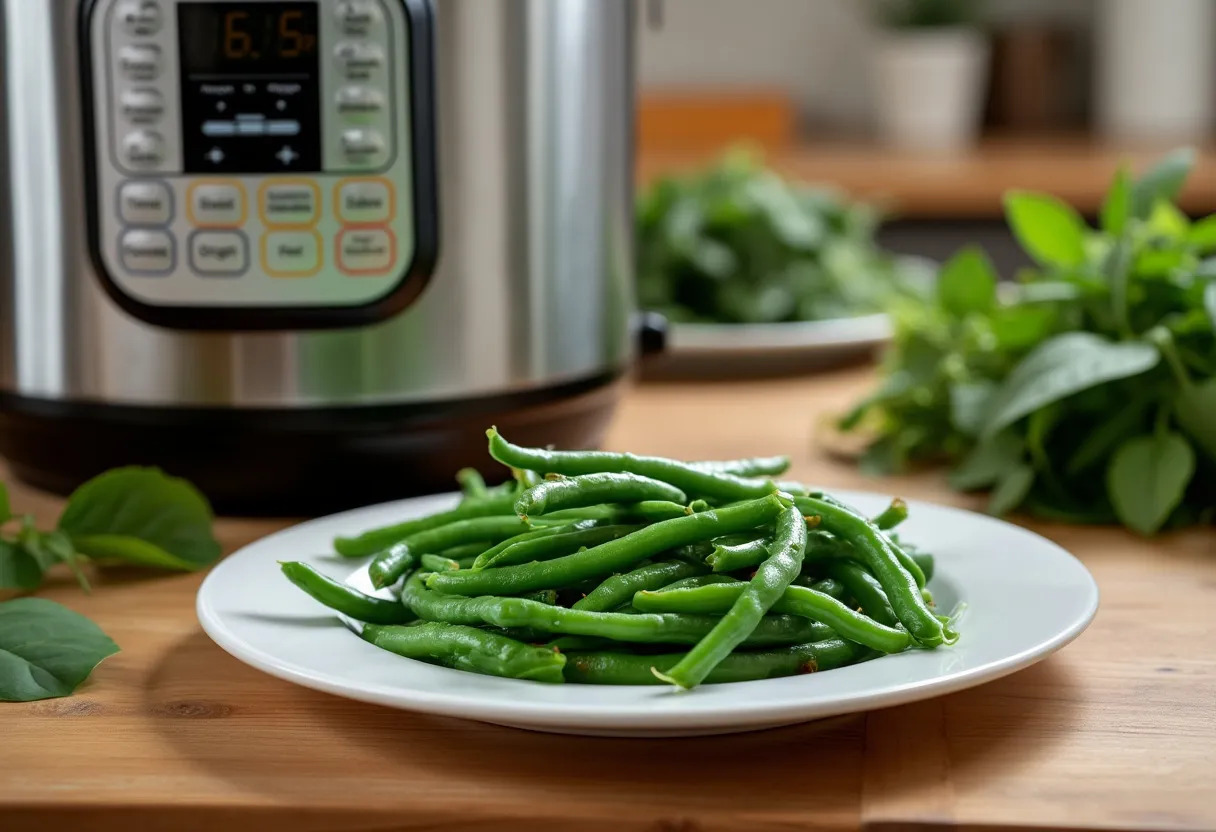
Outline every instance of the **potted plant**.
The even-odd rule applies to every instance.
[[[878,0],[877,8],[880,25],[874,52],[878,128],[884,141],[896,147],[932,151],[955,151],[974,143],[979,131],[987,82],[990,44],[976,23],[978,0]]]

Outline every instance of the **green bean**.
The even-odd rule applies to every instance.
[[[456,521],[489,516],[511,514],[516,496],[512,493],[504,493],[481,499],[467,499],[454,509],[365,532],[355,537],[337,537],[333,543],[335,550],[341,555],[348,557],[360,557],[375,554],[414,534],[448,525]]]
[[[858,645],[836,638],[760,652],[735,653],[723,659],[706,677],[705,682],[709,684],[767,679],[831,669],[854,663],[868,657],[870,653]],[[685,654],[639,655],[598,651],[590,652],[568,652],[564,673],[566,681],[573,683],[609,685],[662,685],[662,680],[651,671],[656,668],[665,675],[684,658]]]
[[[828,568],[830,577],[840,582],[867,615],[882,624],[889,626],[896,626],[900,623],[889,603],[888,599],[879,582],[862,566],[854,562],[842,560],[831,564]]]
[[[679,561],[669,561],[649,564],[619,575],[612,576],[604,580],[596,589],[574,604],[572,608],[593,611],[607,611],[629,601],[638,590],[661,587],[684,578],[704,573],[705,566]]]
[[[498,541],[518,534],[531,528],[528,523],[513,515],[481,517],[455,521],[444,526],[419,532],[409,536],[374,558],[369,566],[369,573],[373,586],[380,588],[391,585],[416,564],[419,556],[425,553],[435,553],[463,543],[482,540]],[[461,570],[450,574],[466,574],[469,570]]]
[[[862,516],[821,499],[806,497],[794,499],[796,507],[805,514],[819,516],[824,529],[849,543],[879,581],[896,616],[922,647],[936,647],[944,642],[943,626],[923,602],[918,583],[902,564],[893,546],[877,528]]]
[[[548,606],[521,598],[485,596],[467,597],[446,595],[428,589],[416,574],[407,580],[402,590],[402,602],[424,620],[470,625],[486,624],[504,628],[524,628],[539,631],[574,635],[597,636],[633,643],[695,643],[711,631],[720,618],[698,615],[599,612]],[[797,643],[831,637],[831,629],[817,622],[794,616],[776,615],[762,618],[745,643],[756,646]]]
[[[525,594],[519,597],[528,600],[547,605],[552,606],[557,603],[557,591],[553,589],[548,589]]]
[[[592,522],[617,525],[643,522],[650,523],[684,516],[694,513],[689,506],[669,501],[659,500],[648,500],[635,503],[598,505],[554,511],[532,518],[534,524],[572,522]]]
[[[907,553],[917,564],[921,569],[925,577],[926,582],[931,581],[935,570],[935,559],[933,555],[929,553],[911,551]],[[907,549],[901,546],[906,552]]]
[[[546,641],[544,646],[552,649],[556,649],[562,652],[576,651],[584,651],[619,648],[619,643],[608,639],[598,637],[565,635]]]
[[[768,550],[771,540],[764,537],[758,537],[743,543],[733,544],[717,544],[710,555],[706,559],[706,563],[711,566],[714,572],[731,572],[746,568],[757,566],[768,557]]]
[[[361,634],[364,639],[382,649],[410,658],[426,660],[488,675],[553,683],[563,682],[562,670],[567,659],[560,652],[530,645],[493,633],[468,627],[435,622],[419,622],[408,626],[365,625]]]
[[[494,559],[505,549],[517,543],[563,534],[569,533],[596,526],[599,521],[592,519],[587,519],[565,524],[547,525],[503,540],[482,550],[479,554],[481,561]]]
[[[399,602],[370,596],[320,573],[311,566],[301,562],[280,562],[281,571],[291,582],[324,605],[357,620],[377,624],[398,624],[413,620],[415,616]]]
[[[823,593],[840,600],[844,600],[847,590],[841,582],[832,578],[822,578],[808,583],[809,588]]]
[[[660,522],[618,539],[569,555],[544,562],[508,566],[497,569],[436,573],[428,577],[428,587],[444,592],[465,595],[514,595],[531,590],[562,587],[584,580],[623,571],[639,561],[678,546],[759,526],[769,521],[786,506],[785,498],[771,494],[763,498]]]
[[[727,656],[750,635],[771,607],[781,598],[791,582],[799,573],[806,546],[807,523],[797,507],[791,505],[778,516],[770,557],[759,566],[755,575],[711,631],[690,650],[678,663],[659,677],[684,689],[695,687]]]
[[[659,522],[684,516],[695,513],[691,505],[685,506],[678,502],[662,500],[646,500],[635,503],[625,505],[621,507],[624,517],[643,521],[649,523]]]
[[[777,487],[768,480],[751,479],[700,469],[690,464],[663,458],[597,451],[554,451],[516,446],[507,441],[492,427],[488,432],[490,456],[507,465],[526,467],[569,476],[607,472],[616,473],[634,473],[674,485],[691,496],[702,496],[733,500],[756,499],[774,491]]]
[[[911,638],[905,630],[883,625],[851,609],[831,596],[808,588],[790,585],[770,608],[773,612],[797,615],[818,621],[832,628],[842,637],[884,653],[900,653],[909,647]],[[726,614],[748,589],[748,584],[736,583],[675,590],[640,592],[633,597],[632,605],[642,612],[663,612],[705,614]]]
[[[895,498],[885,510],[871,520],[878,529],[885,531],[894,528],[907,519],[908,513],[908,507],[902,499]]]
[[[714,473],[730,474],[743,477],[770,476],[776,476],[782,474],[788,469],[790,462],[790,457],[783,456],[761,457],[721,461],[701,461],[690,463],[692,467]]]
[[[664,590],[673,589],[689,588],[712,585],[719,583],[742,583],[737,579],[728,575],[718,574],[709,574],[693,576],[679,580],[659,588]]]
[[[595,473],[547,480],[523,492],[515,502],[514,511],[522,517],[537,516],[553,511],[597,505],[605,503],[634,503],[650,500],[666,501],[683,504],[688,500],[680,489],[660,481],[630,473]]]
[[[456,475],[457,482],[462,492],[466,498],[484,498],[487,493],[487,486],[480,472],[473,468],[466,467],[458,471]]]
[[[463,568],[467,568],[466,559],[470,565],[471,561],[491,546],[488,541],[478,541],[471,543],[463,544],[446,549],[438,554],[450,559],[461,563]]]
[[[461,568],[460,563],[453,559],[440,555],[427,553],[422,555],[419,559],[419,563],[421,568],[429,572],[434,571],[453,571]]]
[[[514,543],[493,554],[485,553],[474,562],[474,569],[501,567],[515,564],[547,560],[576,552],[582,547],[593,546],[622,537],[642,527],[634,525],[616,525],[612,526],[597,526],[575,531],[544,536]]]

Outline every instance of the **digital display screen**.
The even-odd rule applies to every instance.
[[[188,173],[270,173],[319,171],[321,166],[318,3],[302,2],[259,2],[183,3],[177,7],[181,66],[182,108],[185,168]]]

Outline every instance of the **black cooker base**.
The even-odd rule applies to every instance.
[[[103,470],[124,465],[151,465],[194,482],[209,498],[218,513],[249,515],[314,515],[402,497],[454,489],[454,473],[463,466],[478,468],[490,482],[501,481],[509,473],[487,456],[484,430],[494,423],[515,443],[573,448],[598,447],[625,382],[613,374],[534,391],[437,403],[349,408],[260,410],[159,408],[57,402],[0,394],[0,451],[17,477],[34,486],[64,495]]]

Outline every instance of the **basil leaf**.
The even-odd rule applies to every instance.
[[[0,589],[33,590],[41,584],[44,570],[35,558],[23,548],[4,540],[0,540]]]
[[[4,483],[0,482],[0,526],[8,522],[12,517],[11,506],[7,489]]]
[[[1020,464],[1024,453],[1023,440],[1011,431],[1005,431],[976,446],[971,452],[949,475],[949,485],[956,490],[969,491],[989,487],[998,481],[1006,471]]]
[[[118,651],[118,646],[90,620],[52,601],[36,598],[22,598],[0,603],[0,701],[32,701],[69,695],[84,681],[101,661]]]
[[[71,495],[57,527],[69,536],[76,550],[91,557],[125,560],[143,565],[156,560],[154,565],[185,569],[199,569],[213,562],[220,555],[220,548],[211,531],[212,512],[205,498],[188,481],[169,476],[154,468],[127,467],[106,472],[85,483]],[[119,539],[134,538],[144,544],[136,547],[128,542],[115,542]]]
[[[1193,224],[1187,236],[1187,243],[1202,253],[1216,252],[1216,213]]]
[[[1195,163],[1195,151],[1188,148],[1175,151],[1167,155],[1139,178],[1132,189],[1132,215],[1139,220],[1147,219],[1156,203],[1160,200],[1174,201],[1190,173]]]
[[[1189,443],[1179,434],[1171,432],[1160,435],[1139,436],[1124,442],[1114,454],[1107,471],[1107,493],[1118,517],[1127,526],[1145,535],[1151,535],[1161,527],[1181,501],[1195,468],[1195,455]]]
[[[975,436],[981,428],[988,404],[997,386],[994,382],[982,380],[974,382],[954,384],[950,388],[950,419],[952,426],[966,435]]]
[[[1159,200],[1154,204],[1147,223],[1148,229],[1154,236],[1168,240],[1172,243],[1182,242],[1187,236],[1190,228],[1190,219],[1169,201]]]
[[[1112,342],[1089,332],[1069,332],[1049,339],[1030,353],[1011,371],[993,398],[981,435],[991,436],[1043,406],[1066,398],[1076,393],[1114,380],[1136,376],[1156,366],[1161,356],[1155,346],[1142,342]]]
[[[957,317],[962,317],[971,312],[986,312],[994,307],[996,300],[996,275],[990,262],[981,249],[969,247],[963,249],[944,265],[938,278],[937,293],[939,303],[948,312]]]
[[[997,516],[1003,516],[1018,507],[1025,499],[1034,483],[1035,471],[1029,464],[1021,463],[1007,470],[1001,477],[995,488],[991,493],[987,509],[988,513]]]
[[[1126,167],[1121,166],[1118,171],[1101,209],[1100,220],[1102,229],[1112,236],[1118,236],[1122,234],[1131,212],[1131,177]]]
[[[1180,392],[1175,403],[1175,416],[1180,426],[1212,459],[1216,461],[1216,376],[1201,383],[1187,387]]]
[[[1085,223],[1079,213],[1068,204],[1050,195],[1013,190],[1004,197],[1007,220],[1014,234],[1025,251],[1035,260],[1045,266],[1075,267],[1085,263]]]

